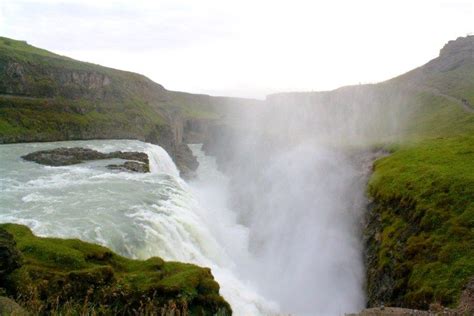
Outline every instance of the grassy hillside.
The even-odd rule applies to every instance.
[[[391,80],[378,84],[342,88],[332,92],[289,94],[270,97],[268,102],[289,99],[309,106],[317,100],[342,117],[346,105],[369,100],[367,109],[382,111],[399,107],[408,110],[410,114],[402,123],[403,128],[389,138],[392,155],[377,161],[367,190],[372,201],[365,233],[367,249],[368,298],[370,306],[380,304],[425,308],[435,302],[451,306],[456,306],[463,288],[474,275],[474,190],[474,37],[470,36],[448,43],[441,51],[440,56],[423,66]],[[163,145],[173,156],[173,150],[183,139],[186,125],[191,121],[222,120],[245,105],[252,106],[260,102],[252,100],[221,98],[170,91],[140,75],[76,61],[29,45],[23,42],[0,37],[0,142],[104,138],[135,138]],[[390,122],[392,118],[388,114],[376,127]],[[301,124],[302,128],[311,128],[313,121],[308,120],[307,125]],[[216,129],[215,134],[222,135],[221,131]]]
[[[174,160],[183,177],[192,177],[198,164],[185,142],[203,141],[209,125],[224,117],[224,113],[232,113],[231,109],[256,105],[258,101],[245,99],[216,97],[167,90],[160,85],[141,75],[78,61],[37,48],[21,41],[0,37],[0,143],[97,139],[137,139],[162,146]]]
[[[474,36],[467,36],[448,43],[441,51],[439,57],[418,68],[400,76],[378,84],[351,86],[325,92],[287,93],[268,97],[270,103],[283,106],[289,104],[310,107],[318,106],[331,109],[321,113],[330,113],[329,123],[341,116],[349,123],[361,118],[362,126],[373,124],[375,132],[373,139],[384,143],[392,154],[375,162],[374,171],[369,183],[368,192],[371,201],[365,230],[368,304],[375,307],[383,302],[387,306],[426,308],[434,302],[453,307],[457,305],[462,290],[474,276]],[[357,116],[359,112],[368,113],[369,120]],[[311,130],[312,118],[304,127],[304,131]],[[389,124],[393,121],[397,122],[396,129],[390,129]],[[365,134],[363,139],[372,139]]]
[[[138,138],[144,140],[148,138],[158,143],[167,141],[159,137],[160,132],[168,128],[169,114],[159,107],[159,101],[166,97],[164,88],[140,75],[73,60],[29,45],[25,42],[0,37],[0,142],[35,141],[98,138]]]
[[[375,170],[369,184],[369,193],[375,201],[370,215],[367,233],[371,237],[368,247],[369,258],[368,283],[369,298],[373,304],[383,301],[390,304],[421,308],[427,308],[430,303],[435,302],[451,306],[456,304],[463,286],[474,276],[474,135],[426,140],[411,146],[404,146],[388,157],[378,160],[374,165]]]
[[[42,238],[34,236],[28,228],[22,225],[4,224],[0,226],[0,247],[3,255],[6,251],[10,252],[9,263],[5,270],[3,266],[0,272],[1,287],[24,307],[35,314],[93,314],[108,315],[131,314],[151,315],[186,312],[190,315],[231,315],[230,305],[219,295],[219,285],[215,282],[209,269],[198,267],[194,265],[175,262],[166,262],[156,257],[143,261],[127,259],[118,255],[103,247],[73,239]]]
[[[48,141],[74,139],[113,138],[130,138],[142,140],[162,145],[174,157],[176,148],[183,141],[183,127],[187,120],[212,120],[220,118],[227,109],[240,105],[253,105],[259,101],[234,98],[224,98],[170,91],[141,75],[78,61],[37,48],[21,41],[0,37],[0,143],[31,141]]]
[[[474,278],[474,112],[471,108],[474,100],[474,56],[471,52],[474,38],[459,38],[455,43],[455,50],[443,49],[439,58],[407,74],[394,79],[388,84],[405,84],[414,110],[402,141],[397,144],[395,152],[385,158],[376,161],[368,189],[369,194],[373,201],[365,233],[367,238],[368,296],[370,305],[376,305],[383,301],[387,305],[424,308],[435,302],[446,306],[455,307],[465,285]]]

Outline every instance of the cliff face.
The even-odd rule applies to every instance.
[[[365,229],[368,295],[369,305],[376,306],[383,302],[388,306],[427,308],[433,303],[454,307],[458,304],[462,290],[474,279],[474,200],[473,135],[450,138],[426,140],[414,147],[402,148],[391,155],[376,162],[373,175],[369,183],[369,193],[372,199],[368,214],[367,224]],[[474,310],[474,302],[471,301],[469,308]]]
[[[440,51],[439,57],[434,63],[439,71],[447,71],[452,70],[462,65],[466,62],[474,60],[474,36],[470,35],[472,36],[462,37],[455,40],[449,41]]]

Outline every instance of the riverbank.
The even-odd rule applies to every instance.
[[[7,295],[16,299],[25,310],[33,314],[51,313],[57,315],[71,313],[111,315],[135,313],[139,314],[186,315],[231,315],[231,307],[219,294],[219,287],[208,268],[201,268],[194,265],[175,262],[167,262],[157,257],[142,261],[129,259],[118,255],[104,247],[73,239],[41,238],[33,235],[30,229],[25,226],[12,224],[1,224],[0,229],[0,253],[2,260],[0,279],[2,283],[1,289]]]

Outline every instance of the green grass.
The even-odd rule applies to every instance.
[[[425,92],[426,93],[415,93],[411,99],[413,111],[410,121],[407,124],[404,137],[406,142],[414,142],[437,137],[444,137],[462,135],[474,135],[474,114],[466,112],[460,105],[440,96],[433,95]]]
[[[474,103],[474,63],[470,61],[448,71],[426,72],[423,81],[411,80],[416,70],[384,83],[370,86],[390,106],[408,105],[412,112],[397,142],[389,144],[392,155],[377,161],[369,185],[369,193],[375,202],[371,215],[377,217],[376,233],[370,236],[368,249],[375,259],[368,268],[369,301],[373,289],[382,288],[377,283],[388,275],[391,281],[385,302],[405,306],[426,308],[430,302],[436,301],[446,305],[455,306],[464,282],[473,277],[473,243],[474,202],[473,182],[474,114],[466,112],[459,104],[424,88],[436,88],[442,93]],[[170,116],[186,119],[222,119],[222,112],[232,113],[238,103],[249,104],[253,102],[168,91],[141,75],[77,61],[31,46],[24,42],[0,37],[0,94],[18,95],[14,97],[0,96],[0,141],[7,142],[101,138],[135,138],[158,142],[161,136],[170,137],[170,133],[165,133]],[[176,263],[167,266],[158,259],[137,263],[115,255],[105,266],[101,260],[85,260],[82,252],[63,244],[57,251],[38,253],[33,246],[31,260],[37,260],[30,270],[50,271],[59,262],[69,269],[79,269],[84,276],[107,276],[110,266],[114,276],[124,288],[134,288],[142,292],[154,284],[158,284],[169,293],[177,288],[188,297],[195,297],[199,288],[211,290],[216,284],[197,278],[190,266]],[[58,75],[73,73],[108,77],[110,84],[91,88],[83,82],[69,81],[61,82]],[[7,75],[7,70],[11,71],[12,63],[21,65],[22,77]],[[68,272],[52,274],[55,278]]]
[[[53,99],[40,98],[6,97],[0,96],[0,139],[4,142],[39,141],[47,141],[77,139],[106,138],[133,138],[145,140],[147,136],[153,133],[156,129],[167,124],[159,113],[140,101],[130,101],[130,105],[124,104],[106,109],[97,107],[95,102],[84,100],[68,100],[59,98]]]
[[[33,313],[55,309],[61,309],[63,305],[70,305],[77,309],[85,304],[99,308],[106,314],[112,315],[146,307],[148,312],[156,312],[173,302],[179,310],[188,309],[195,312],[190,315],[212,315],[218,312],[230,314],[230,307],[219,294],[219,286],[215,281],[209,269],[178,262],[167,262],[157,257],[142,261],[129,259],[118,255],[104,247],[73,239],[44,238],[36,237],[26,226],[11,224],[1,224],[0,228],[12,234],[23,259],[22,266],[10,274],[4,286],[7,292]]]
[[[154,142],[161,140],[168,144],[173,122],[177,120],[195,119],[213,120],[219,118],[229,102],[223,98],[168,91],[158,84],[141,75],[74,60],[30,45],[26,42],[0,37],[0,142],[11,142],[102,138],[124,138],[147,139]]]
[[[474,61],[464,62],[462,66],[451,70],[436,74],[434,74],[428,79],[426,84],[429,86],[435,87],[443,93],[459,98],[459,99],[464,98],[468,100],[472,104],[474,104]]]
[[[459,136],[426,140],[409,146],[403,146],[388,157],[378,160],[369,183],[369,194],[376,202],[375,210],[381,219],[381,228],[378,243],[376,271],[389,271],[395,279],[395,293],[391,300],[411,307],[426,308],[429,303],[434,301],[451,306],[456,305],[461,289],[474,274],[474,136]]]
[[[467,59],[451,70],[439,70],[435,68],[418,69],[384,83],[394,89],[404,89],[406,94],[403,102],[407,103],[412,112],[399,141],[391,145],[390,156],[375,161],[374,170],[368,185],[368,194],[373,201],[371,209],[368,214],[368,225],[365,231],[367,251],[367,286],[369,305],[375,305],[383,301],[387,305],[427,309],[430,303],[437,302],[446,306],[455,307],[465,284],[474,277],[474,114],[465,110],[460,104],[429,89],[435,88],[442,94],[474,102],[474,61]],[[418,78],[421,70],[423,79]]]

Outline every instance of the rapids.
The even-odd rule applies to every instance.
[[[259,315],[274,314],[277,310],[276,304],[264,299],[249,280],[243,279],[239,272],[239,263],[249,260],[248,243],[248,229],[237,223],[236,215],[226,207],[226,177],[217,171],[214,160],[201,154],[200,145],[191,145],[201,164],[198,173],[199,178],[188,184],[179,177],[179,173],[170,157],[161,147],[133,140],[97,140],[5,145],[0,145],[0,222],[9,222],[27,225],[38,235],[67,238],[77,238],[106,246],[122,255],[133,258],[145,259],[154,256],[159,256],[166,260],[182,261],[210,267],[221,288],[221,293],[231,305],[236,315]],[[109,160],[97,161],[62,167],[51,167],[21,160],[21,156],[34,151],[58,147],[85,147],[104,152],[118,151],[142,151],[148,154],[152,173],[140,174],[107,170],[105,165],[119,161]]]

